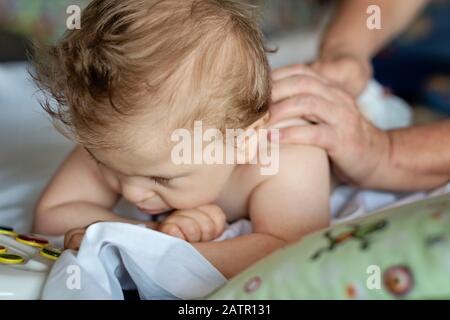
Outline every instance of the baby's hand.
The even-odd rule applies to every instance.
[[[83,228],[80,228],[72,229],[67,232],[66,233],[64,239],[64,249],[79,250],[80,245],[86,231],[87,227]]]
[[[190,242],[201,242],[210,241],[218,237],[224,230],[226,222],[226,217],[221,208],[215,205],[206,205],[193,209],[176,211],[164,220],[159,227],[159,231]]]

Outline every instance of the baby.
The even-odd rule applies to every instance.
[[[115,221],[142,224],[116,215],[112,211],[121,196],[148,215],[170,214],[162,222],[146,221],[148,227],[188,241],[227,277],[231,277],[259,259],[312,231],[329,225],[330,170],[326,152],[312,146],[280,145],[278,154],[279,167],[275,173],[263,175],[261,161],[254,161],[263,149],[272,147],[260,138],[256,144],[244,139],[234,147],[235,155],[246,161],[232,163],[181,163],[175,162],[173,133],[179,128],[194,133],[194,124],[200,121],[204,129],[216,129],[215,146],[229,146],[224,137],[227,129],[242,129],[245,133],[266,129],[271,89],[270,73],[261,34],[253,18],[252,8],[235,0],[129,0],[125,1],[95,0],[82,12],[81,30],[68,31],[58,45],[37,51],[35,77],[39,86],[56,101],[43,101],[44,108],[56,121],[58,128],[77,142],[77,146],[63,163],[43,193],[35,209],[34,232],[49,234],[66,234],[66,247],[77,249],[87,225],[99,221]],[[251,219],[254,233],[228,240],[212,242],[224,230],[225,224],[244,217]]]

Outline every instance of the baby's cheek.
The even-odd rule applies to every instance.
[[[105,181],[109,187],[113,190],[118,193],[121,193],[121,186],[120,181],[118,177],[107,170],[103,169],[101,169],[101,171]]]

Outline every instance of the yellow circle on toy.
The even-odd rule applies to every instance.
[[[15,254],[1,253],[0,254],[0,263],[7,264],[19,264],[24,262],[24,258],[23,258],[20,256]]]
[[[45,247],[47,248],[44,248],[39,252],[41,256],[42,256],[55,261],[58,259],[62,252],[58,249],[49,247]]]
[[[7,250],[5,247],[1,246],[0,247],[0,253],[5,253]]]
[[[13,231],[8,230],[4,230],[0,229],[0,235],[6,235],[14,237],[18,236],[16,235],[18,234]]]

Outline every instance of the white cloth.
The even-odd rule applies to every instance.
[[[383,130],[387,130],[392,129],[410,126],[413,120],[413,114],[410,106],[402,99],[393,95],[385,93],[384,87],[374,80],[370,80],[367,86],[360,97],[358,99],[358,104],[361,111],[374,125]]]
[[[330,201],[332,224],[342,223],[348,221],[358,218],[368,214],[372,214],[383,210],[397,206],[422,200],[434,196],[442,195],[450,192],[450,183],[429,192],[399,193],[386,192],[371,190],[362,190],[348,186],[340,186],[332,194]]]
[[[215,268],[195,249],[188,242],[139,226],[115,222],[103,222],[92,225],[88,228],[78,253],[70,250],[65,251],[54,265],[44,288],[42,298],[47,299],[123,299],[122,289],[137,289],[141,299],[191,299],[202,298],[224,284],[227,279]]]

